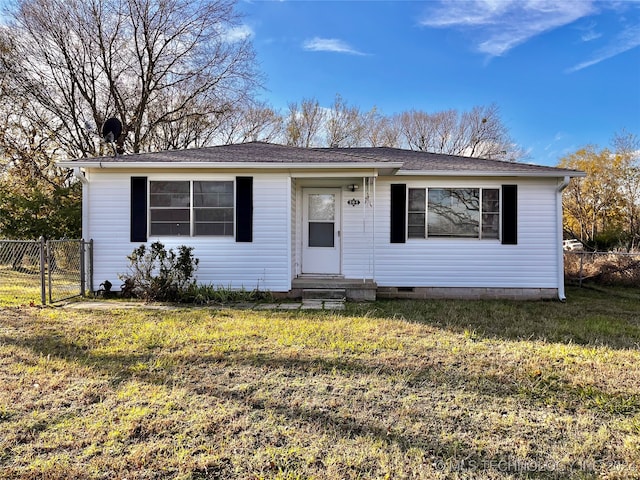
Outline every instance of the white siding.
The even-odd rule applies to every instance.
[[[406,177],[378,179],[377,186],[376,225],[376,280],[379,286],[414,287],[504,287],[527,288],[558,288],[556,201],[557,179],[447,179]],[[406,183],[408,188],[437,187],[479,187],[496,188],[503,184],[518,184],[518,245],[503,245],[497,240],[439,238],[421,239],[407,239],[406,243],[390,244],[390,183]]]
[[[301,193],[303,187],[320,186],[342,187],[342,274],[348,278],[374,278],[380,287],[482,287],[557,288],[560,276],[558,262],[557,179],[448,178],[386,177],[377,179],[375,196],[370,192],[372,203],[366,204],[363,186],[356,193],[344,188],[345,184],[362,182],[362,178],[334,179],[291,179],[288,173],[242,173],[254,177],[253,243],[237,243],[233,237],[149,237],[147,244],[159,240],[168,247],[194,246],[194,255],[201,260],[196,279],[201,283],[234,288],[258,288],[277,292],[290,290],[292,278],[300,271]],[[497,188],[503,184],[518,184],[518,245],[503,245],[496,240],[460,239],[409,239],[403,244],[390,244],[390,183],[406,183],[408,188],[443,187],[476,187]],[[235,174],[210,171],[172,172],[125,172],[105,169],[88,172],[88,193],[84,201],[91,211],[84,226],[85,238],[94,240],[94,286],[108,279],[117,287],[121,282],[117,276],[127,272],[128,256],[140,243],[130,241],[130,176],[147,176],[149,180],[234,180]],[[353,198],[361,203],[354,207],[346,202]]]
[[[373,210],[371,206],[366,204],[362,185],[358,191],[352,192],[347,189],[343,191],[342,200],[342,265],[343,275],[347,278],[361,279],[373,278],[373,263],[374,259],[373,238]],[[354,198],[361,203],[354,206],[346,203]]]
[[[253,187],[254,213],[253,218],[253,243],[236,243],[234,237],[149,237],[147,244],[160,240],[168,249],[183,245],[194,247],[194,256],[201,261],[196,276],[200,283],[233,288],[259,289],[275,291],[288,291],[290,287],[290,216],[289,209],[290,197],[288,176],[284,174],[244,174],[254,176]],[[107,279],[117,287],[121,282],[117,275],[127,272],[128,263],[127,257],[140,243],[130,241],[130,176],[147,176],[149,180],[233,180],[236,175],[203,172],[191,173],[164,172],[128,173],[107,170],[90,172],[89,201],[91,212],[85,234],[94,240],[94,282],[95,286]]]
[[[290,178],[290,206],[291,210],[290,215],[290,228],[291,236],[290,240],[291,258],[291,278],[296,277],[300,270],[299,265],[297,244],[297,240],[299,237],[297,220],[299,208],[297,198],[297,184],[295,179]]]

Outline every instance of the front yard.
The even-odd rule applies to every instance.
[[[192,479],[487,478],[640,478],[640,294],[637,289],[599,291],[568,289],[568,303],[488,301],[381,302],[347,306],[346,312],[270,312],[235,309],[184,308],[162,312],[143,308],[81,311],[60,308],[0,307],[0,478],[36,479]]]

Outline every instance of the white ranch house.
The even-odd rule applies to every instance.
[[[305,288],[342,286],[351,298],[400,297],[428,298],[435,297],[477,298],[491,297],[564,299],[562,236],[562,191],[571,177],[583,176],[583,172],[536,165],[385,148],[300,148],[255,142],[245,144],[65,161],[59,165],[73,169],[83,184],[83,237],[94,241],[93,286],[107,280],[119,286],[118,275],[128,271],[127,255],[142,243],[163,242],[167,247],[192,246],[200,263],[196,279],[201,283],[233,288],[259,289],[296,297]]]

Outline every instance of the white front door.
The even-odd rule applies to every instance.
[[[340,230],[341,226],[340,216],[341,210],[341,190],[333,188],[305,188],[303,192],[303,237],[302,260],[302,273],[309,274],[340,274],[341,254]]]

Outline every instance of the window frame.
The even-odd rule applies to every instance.
[[[502,211],[503,207],[502,190],[500,186],[475,186],[458,186],[454,187],[444,186],[417,186],[413,187],[407,186],[406,213],[406,238],[413,241],[441,239],[446,240],[472,240],[493,241],[500,242],[502,235],[501,227],[502,221]],[[429,217],[429,190],[433,189],[438,190],[478,190],[478,233],[476,236],[437,235],[429,235],[428,219]],[[409,215],[424,213],[424,225],[423,227],[424,235],[420,236],[411,233],[409,226]],[[484,212],[484,190],[495,190],[498,194],[497,198],[498,206],[497,212]],[[424,193],[424,211],[414,210],[409,209],[412,190],[422,190]],[[484,215],[496,216],[496,235],[486,236],[484,229],[485,224],[483,220]]]
[[[155,178],[153,179],[148,179],[147,198],[147,210],[148,214],[147,227],[148,237],[166,237],[183,238],[187,237],[191,238],[204,237],[209,238],[232,239],[235,237],[237,200],[236,196],[237,188],[235,179],[186,179],[182,178],[178,179]],[[189,186],[189,204],[188,208],[189,214],[189,234],[159,234],[152,231],[153,222],[152,215],[152,210],[170,210],[172,207],[160,207],[151,205],[152,191],[152,182],[164,182],[169,183],[173,182],[180,183],[188,182]],[[222,223],[230,223],[231,227],[229,233],[221,234],[196,234],[196,224],[201,222],[196,221],[196,211],[208,209],[213,207],[195,206],[195,191],[194,184],[197,182],[210,183],[224,183],[231,184],[231,192],[226,193],[231,196],[232,202],[232,207],[214,207],[217,208],[231,208],[231,220]],[[184,207],[175,207],[175,209],[184,209]]]

